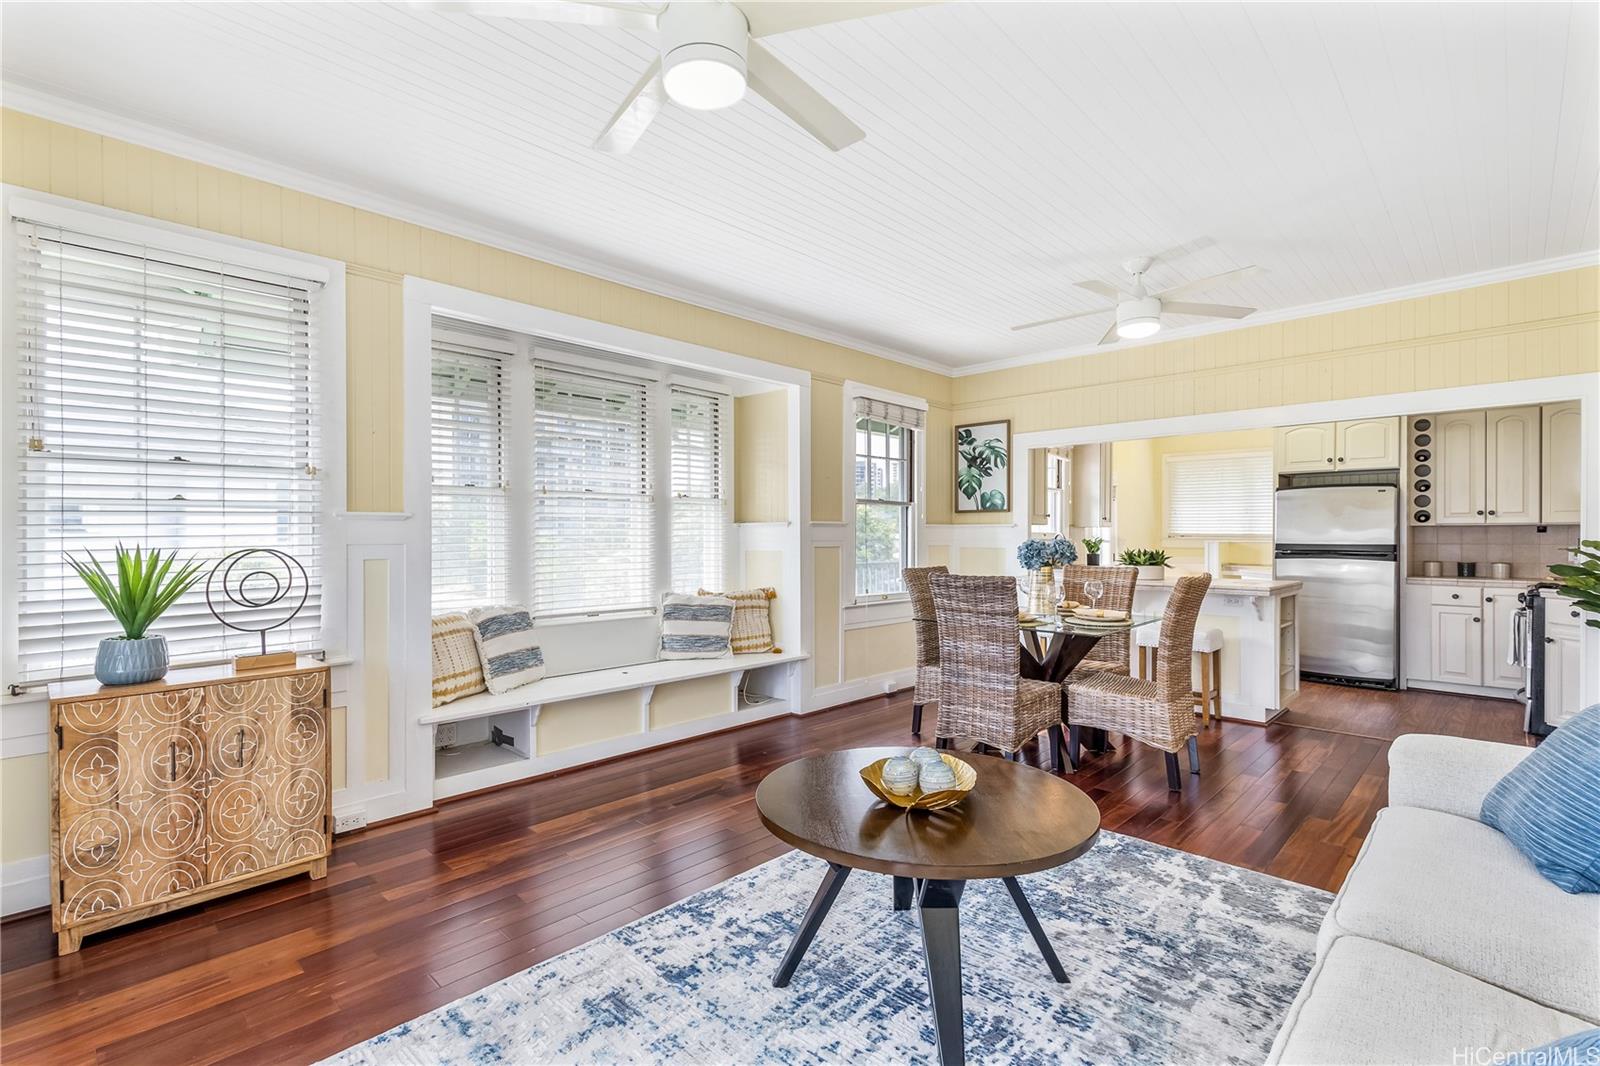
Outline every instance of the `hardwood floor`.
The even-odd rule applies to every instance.
[[[339,838],[327,881],[287,881],[89,939],[80,953],[56,959],[47,913],[0,926],[0,1058],[9,1063],[279,1063],[315,1060],[706,888],[787,850],[759,825],[750,796],[768,771],[803,754],[842,747],[912,742],[908,693],[798,718],[782,719],[445,805],[436,814]],[[1071,780],[1094,798],[1109,829],[1327,889],[1338,886],[1386,794],[1386,739],[1280,724],[1262,728],[1225,722],[1201,733],[1202,776],[1186,775],[1182,793],[1168,793],[1161,753],[1132,743],[1087,759]],[[1520,706],[1429,694],[1376,694],[1317,686],[1302,698],[1307,718],[1362,723],[1387,735],[1400,728],[1520,741]]]
[[[1522,730],[1522,705],[1513,701],[1455,695],[1424,690],[1393,692],[1307,683],[1293,708],[1277,719],[1278,724],[1299,726],[1388,740],[1412,732],[1442,733],[1517,744],[1532,744],[1534,739]]]

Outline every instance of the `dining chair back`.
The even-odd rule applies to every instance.
[[[938,701],[940,652],[931,581],[934,575],[948,574],[947,566],[937,565],[903,568],[903,580],[911,600],[915,642],[915,677],[913,695],[912,733],[920,737],[923,707]]]
[[[1089,603],[1083,584],[1092,580],[1101,581],[1105,592],[1098,605],[1104,608],[1132,613],[1138,573],[1136,566],[1093,566],[1070,564],[1061,568],[1064,594],[1065,598]],[[1126,674],[1130,673],[1131,649],[1128,631],[1103,636],[1089,654],[1072,672],[1081,677],[1104,670]]]

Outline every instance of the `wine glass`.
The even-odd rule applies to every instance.
[[[1084,586],[1085,595],[1091,602],[1093,607],[1098,611],[1100,601],[1104,594],[1105,590],[1103,581],[1096,579],[1085,581]]]

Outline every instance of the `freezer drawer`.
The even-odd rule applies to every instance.
[[[1397,679],[1398,610],[1396,561],[1352,558],[1277,558],[1276,577],[1303,582],[1298,597],[1297,624],[1302,672],[1373,681],[1391,682]]]

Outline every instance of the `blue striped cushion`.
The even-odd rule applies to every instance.
[[[726,597],[668,594],[663,601],[659,658],[666,659],[712,658],[730,655],[734,601]]]
[[[1539,747],[1501,779],[1486,796],[1480,814],[1481,821],[1505,834],[1546,878],[1568,893],[1600,892],[1600,703],[1579,713],[1549,736]]]

